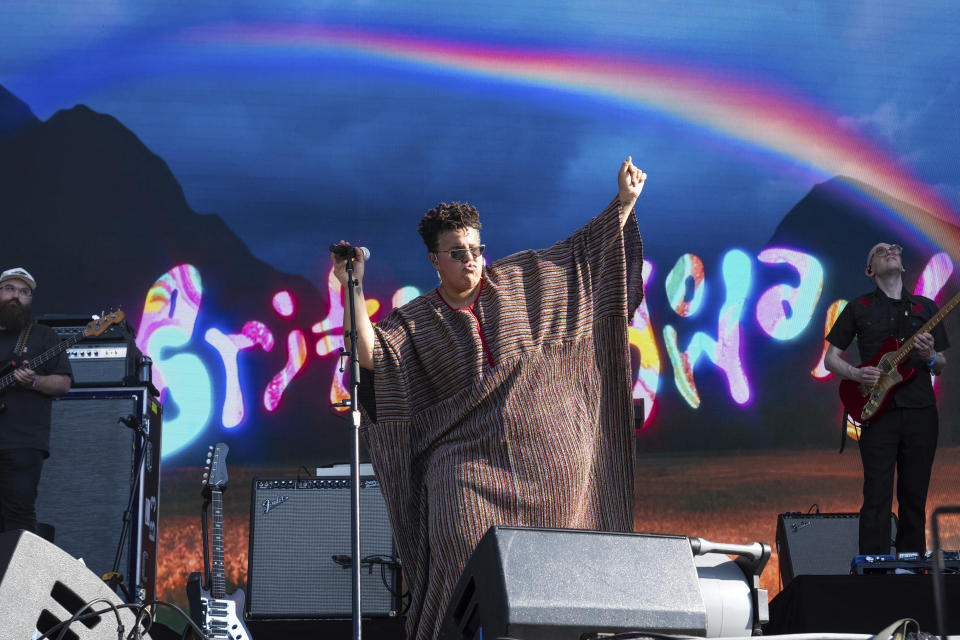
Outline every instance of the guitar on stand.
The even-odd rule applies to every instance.
[[[877,382],[871,388],[852,380],[841,380],[839,394],[843,405],[848,414],[860,423],[879,416],[886,407],[894,389],[913,378],[918,372],[904,363],[913,349],[916,336],[921,333],[930,333],[960,302],[960,294],[957,294],[931,317],[922,327],[901,345],[895,337],[890,337],[884,342],[876,355],[869,361],[861,364],[858,368],[873,366],[881,370],[882,374]]]
[[[225,461],[229,448],[225,443],[217,443],[208,454],[205,465],[203,494],[212,506],[211,559],[207,589],[198,586],[196,577],[191,576],[187,589],[192,618],[203,631],[207,639],[251,640],[251,636],[242,619],[245,597],[243,590],[238,588],[230,597],[226,595],[224,552],[222,495],[228,479]],[[203,512],[204,533],[206,533],[206,501]],[[206,537],[204,537],[204,549],[206,552]]]

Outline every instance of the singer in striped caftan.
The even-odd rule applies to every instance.
[[[632,530],[633,424],[628,324],[642,297],[642,245],[632,207],[624,212],[619,198],[570,237],[548,249],[514,254],[484,267],[475,299],[470,307],[452,308],[436,289],[399,308],[376,325],[373,351],[375,410],[365,415],[364,434],[386,501],[412,601],[406,625],[410,639],[434,638],[454,587],[478,540],[492,524],[627,531]]]
[[[414,640],[435,638],[455,584],[481,536],[492,524],[628,531],[632,530],[633,442],[629,323],[643,295],[642,247],[633,208],[647,177],[627,157],[617,175],[619,194],[608,207],[574,234],[546,250],[520,252],[484,266],[477,209],[461,203],[443,204],[427,213],[419,225],[429,259],[442,280],[439,287],[401,307],[373,327],[366,312],[363,290],[365,261],[360,251],[341,244],[331,249],[335,277],[347,286],[346,255],[354,254],[359,365],[372,373],[361,392],[366,443],[385,498],[411,598],[407,619],[407,635]]]

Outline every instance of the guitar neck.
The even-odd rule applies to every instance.
[[[211,581],[210,594],[213,599],[224,599],[226,595],[225,584],[225,566],[224,557],[223,524],[222,490],[211,490],[212,518],[211,541]]]
[[[80,332],[52,347],[34,358],[28,360],[28,366],[33,369],[57,356],[86,337],[86,333]],[[0,391],[13,384],[15,380],[13,371],[0,378]]]
[[[932,316],[916,333],[903,343],[891,359],[891,364],[895,367],[908,357],[910,352],[914,347],[915,339],[918,334],[923,333],[928,333],[948,315],[960,302],[960,293],[958,293]]]

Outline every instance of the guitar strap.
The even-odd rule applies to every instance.
[[[18,338],[14,351],[17,358],[21,358],[26,348],[26,344],[32,329],[33,324],[29,324],[22,329]]]
[[[897,342],[901,344],[911,336],[904,331],[909,329],[909,327],[905,325],[909,317],[910,302],[904,297],[901,302],[902,309],[897,308]]]
[[[845,409],[841,418],[841,440],[840,447],[838,453],[842,454],[844,450],[847,437],[847,427],[848,413]]]
[[[838,453],[842,454],[845,448],[847,437],[847,427],[849,414],[845,409],[841,419],[841,444]],[[863,428],[868,427],[870,421],[868,420],[855,427],[856,428],[858,437],[861,435]]]

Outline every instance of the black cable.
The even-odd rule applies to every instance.
[[[52,638],[52,633],[59,631],[56,640],[62,640],[70,626],[75,622],[107,613],[112,610],[114,612],[119,629],[123,629],[118,608],[114,603],[102,598],[97,598],[86,603],[68,620],[59,623],[55,625],[42,635],[34,639],[37,640],[43,640],[46,638]],[[83,615],[85,611],[98,602],[102,602],[107,604],[110,608]]]
[[[391,595],[396,598],[400,605],[398,615],[405,615],[412,603],[412,599],[409,590],[403,592],[401,588],[396,590],[390,586],[388,578],[386,573],[389,565],[386,563],[381,563],[381,579],[384,586]],[[399,568],[400,564],[398,560],[394,558],[396,566],[388,568]]]
[[[196,624],[184,610],[169,602],[158,600],[132,604],[124,603],[117,605],[105,599],[99,598],[87,603],[68,620],[59,623],[33,640],[62,640],[70,626],[75,622],[81,622],[89,618],[95,618],[113,610],[117,620],[119,636],[122,639],[123,627],[119,609],[129,609],[135,612],[135,619],[137,623],[126,637],[131,638],[138,638],[152,627],[155,616],[155,605],[162,605],[173,609],[183,617],[195,632],[197,640],[209,640],[203,629]],[[148,623],[141,631],[142,617],[150,606],[154,606],[148,617]],[[91,606],[100,602],[107,604],[108,608],[86,612]],[[59,632],[55,639],[52,634]]]
[[[135,432],[134,448],[135,452],[135,472],[129,491],[127,507],[123,513],[121,531],[111,572],[119,574],[123,551],[126,544],[133,510],[135,506],[142,471],[146,458],[148,436],[144,431],[142,422],[131,414],[125,418],[121,417],[117,420]],[[128,601],[131,600],[130,595],[121,580],[119,584]]]
[[[158,600],[154,600],[143,603],[142,608],[151,605],[162,605],[171,608],[181,615],[187,622],[191,628],[195,631],[197,640],[208,640],[208,638],[201,627],[194,622],[189,614],[175,604],[166,601]]]
[[[412,603],[412,598],[409,591],[396,590],[390,586],[386,573],[388,569],[399,570],[403,567],[399,557],[381,554],[368,555],[361,559],[361,568],[366,564],[371,574],[374,565],[380,564],[381,580],[384,586],[391,595],[400,602],[399,616],[405,614]],[[332,560],[342,568],[350,568],[352,560],[349,556],[341,554],[331,556]]]

